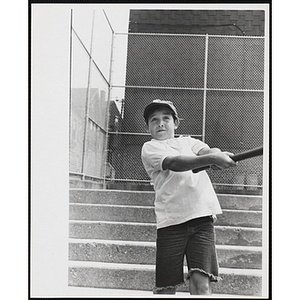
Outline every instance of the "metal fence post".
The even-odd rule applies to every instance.
[[[103,184],[103,188],[106,189],[106,181],[107,161],[108,149],[109,129],[109,125],[110,105],[110,97],[112,86],[111,79],[112,81],[112,73],[113,55],[114,49],[113,51],[114,43],[114,39],[115,33],[107,16],[104,9],[102,9],[108,24],[111,30],[112,37],[111,44],[110,64],[109,69],[108,89],[108,103],[106,109],[106,129],[105,127],[106,132],[104,148],[105,153],[104,162],[104,169]]]
[[[69,75],[69,165],[70,163],[70,155],[71,147],[72,129],[71,131],[72,125],[72,66],[73,44],[73,9],[71,9],[70,14],[70,35],[69,56],[70,54],[69,61],[69,66],[70,70]]]
[[[89,113],[89,109],[90,89],[91,69],[92,55],[93,35],[94,25],[94,21],[95,11],[93,11],[92,29],[91,36],[91,40],[89,58],[89,66],[88,77],[87,92],[86,97],[85,116],[84,134],[83,143],[82,163],[82,167],[81,172],[83,174],[82,176],[82,180],[86,179],[85,178],[85,163],[86,157],[87,137],[88,125]]]
[[[203,100],[203,116],[202,135],[202,141],[205,142],[205,135],[206,117],[206,101],[207,83],[207,75],[208,57],[208,34],[206,34],[205,39],[205,52],[204,71],[204,81]]]

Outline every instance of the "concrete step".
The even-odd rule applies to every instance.
[[[106,262],[115,263],[147,264],[155,264],[155,257],[156,253],[155,242],[140,242],[122,241],[100,240],[81,240],[76,239],[70,240],[69,247],[69,260],[84,261]],[[231,246],[217,245],[217,249],[218,259],[220,267],[235,268],[261,269],[262,265],[262,254],[261,247]]]
[[[155,265],[117,264],[110,263],[70,261],[69,264],[69,286],[91,287],[98,288],[107,288],[141,290],[149,291],[153,290],[155,274]],[[255,296],[260,296],[262,280],[260,270],[246,270],[222,268],[220,270],[221,281],[212,285],[213,293],[220,294],[248,295]],[[188,285],[185,284],[179,288],[179,291],[188,291]],[[185,274],[187,273],[187,269],[185,266]]]
[[[70,203],[89,203],[100,204],[133,205],[137,205],[154,206],[154,192],[144,191],[134,191],[112,190],[103,190],[81,189],[70,189],[69,193]]]
[[[70,220],[82,220],[105,221],[135,222],[150,223],[156,223],[156,218],[153,206],[144,206],[122,205],[100,204],[69,204],[69,216]],[[229,226],[254,227],[262,228],[262,213],[255,211],[231,210],[223,210],[223,214],[218,215],[216,225]]]
[[[69,226],[69,237],[79,239],[94,239],[115,240],[138,241],[148,241],[152,242],[156,240],[156,225],[151,223],[122,222],[92,221],[70,221]],[[216,234],[216,245],[229,245],[252,246],[262,246],[262,229],[258,228],[237,227],[229,226],[215,226]]]
[[[71,286],[67,288],[69,297],[73,296],[73,298],[93,297],[94,298],[140,298],[138,299],[145,298],[166,298],[166,295],[153,295],[152,291],[135,290],[121,289],[96,288],[88,287],[83,287]],[[212,294],[212,299],[226,299],[230,298],[231,299],[235,298],[240,299],[241,297],[240,295]],[[191,295],[187,292],[177,292],[176,295],[172,295],[172,298],[195,298],[195,296]],[[243,295],[243,299],[253,299],[253,296],[247,296]],[[198,298],[202,298],[199,295]]]
[[[70,203],[79,203],[102,204],[129,205],[150,206],[154,206],[154,192],[146,191],[131,191],[109,190],[102,190],[80,189],[70,189],[69,199]],[[222,208],[225,209],[251,210],[262,211],[262,196],[241,195],[217,194]]]
[[[85,287],[101,289],[141,290],[150,293],[154,285],[155,244],[156,236],[156,230],[154,208],[154,191],[129,191],[70,189],[69,256],[69,285],[75,287]],[[213,285],[213,295],[230,295],[257,296],[261,295],[261,284],[262,236],[262,196],[230,195],[217,195],[223,210],[223,215],[218,215],[218,220],[215,227],[216,231],[216,240],[219,263],[221,267],[220,272],[223,279],[220,283]],[[178,290],[188,296],[188,286],[184,285]]]

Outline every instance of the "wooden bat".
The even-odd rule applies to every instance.
[[[235,162],[246,159],[258,156],[263,155],[263,147],[259,147],[231,156],[231,159],[235,161]],[[195,169],[191,170],[194,172],[192,173],[197,173],[203,170],[209,169],[211,166],[207,165],[209,166],[204,166],[200,168]]]

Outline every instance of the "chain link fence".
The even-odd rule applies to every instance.
[[[80,15],[80,11],[74,15],[72,10],[71,15],[70,56],[71,60],[70,64],[71,70],[70,95],[70,157],[69,159],[71,184],[77,186],[79,181],[96,181],[100,182],[107,177],[107,150],[109,111],[110,103],[109,99],[110,85],[109,81],[110,77],[111,51],[113,36],[109,25],[101,11],[99,12],[94,11],[84,23],[83,20],[86,16],[86,11],[84,17]]]
[[[212,147],[217,147],[224,151],[237,153],[263,145],[264,93],[264,37],[172,34],[132,33],[124,34],[112,32],[110,48],[106,40],[106,50],[97,49],[108,53],[107,60],[111,62],[110,72],[104,77],[92,54],[83,47],[77,50],[86,59],[73,57],[73,66],[76,60],[86,67],[90,65],[89,72],[85,71],[88,78],[85,97],[83,89],[81,99],[87,105],[86,116],[86,134],[84,129],[76,131],[76,115],[73,103],[72,116],[72,127],[70,161],[70,170],[73,176],[77,175],[101,183],[102,187],[132,189],[151,189],[151,182],[143,167],[140,156],[143,143],[152,137],[146,132],[143,116],[143,108],[154,99],[170,100],[174,103],[182,120],[175,136],[188,135],[202,140]],[[260,190],[262,186],[263,160],[261,156],[240,162],[238,167],[220,171],[208,171],[214,185],[218,188],[231,190]],[[71,104],[75,101],[75,88],[73,84]],[[74,151],[75,147],[80,154],[75,161]]]
[[[150,180],[143,168],[140,157],[142,144],[151,138],[146,132],[143,117],[143,108],[154,99],[168,100],[173,102],[183,120],[177,130],[175,135],[190,135],[206,142],[211,146],[235,153],[244,151],[263,145],[264,63],[264,39],[260,37],[192,35],[153,34],[128,34],[127,62],[126,79],[122,117],[118,124],[118,131],[110,132],[110,144],[115,145],[110,148],[111,165],[115,168],[115,182],[133,182],[143,184]],[[225,189],[260,189],[262,184],[262,157],[240,162],[237,168],[220,171],[208,171],[215,186]]]

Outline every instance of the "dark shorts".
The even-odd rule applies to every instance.
[[[187,264],[189,272],[188,273],[187,280],[189,278],[191,273],[195,271],[203,272],[209,276],[211,281],[217,281],[221,278],[218,277],[218,264],[215,246],[215,231],[212,217],[208,216],[190,220],[184,223],[163,228],[157,230],[157,239],[156,243],[157,248],[156,257],[156,286],[154,292],[160,289],[175,287],[184,282],[184,273],[183,271],[184,255],[186,255]]]

